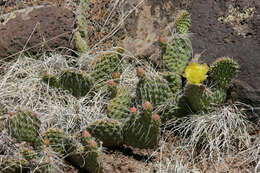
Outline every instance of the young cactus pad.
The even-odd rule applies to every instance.
[[[212,76],[217,82],[220,86],[224,87],[230,83],[231,81],[236,75],[238,71],[239,66],[238,65],[235,61],[230,58],[226,57],[223,57],[218,59],[211,65],[210,69],[210,73]]]
[[[23,141],[30,142],[34,143],[37,139],[39,135],[39,132],[41,123],[37,115],[34,113],[30,111],[22,110],[18,110],[20,111],[9,113],[8,122],[8,130],[11,135],[19,141]]]
[[[191,20],[190,18],[190,14],[185,10],[181,10],[177,15],[176,20],[176,24],[175,22],[177,33],[182,34],[188,34],[189,29]]]
[[[99,140],[103,142],[103,146],[108,147],[115,147],[119,146],[123,144],[123,138],[121,125],[118,121],[110,119],[102,119],[104,120],[99,120],[93,123],[89,126],[88,125],[87,129],[91,134],[93,136]]]
[[[158,144],[160,136],[160,129],[161,123],[160,116],[157,114],[152,114],[152,108],[153,110],[151,103],[147,101],[147,102],[144,103],[143,108],[143,112],[142,114],[138,114],[134,111],[132,115],[128,121],[124,124],[123,129],[124,139],[124,143],[130,146],[135,147],[142,149],[147,148],[155,148]]]
[[[129,110],[131,103],[130,91],[129,88],[123,87],[118,87],[117,90],[115,98],[111,99],[108,105],[108,116],[113,119],[117,119],[118,120],[127,118],[129,115]]]

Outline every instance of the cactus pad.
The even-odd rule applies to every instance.
[[[28,161],[22,158],[13,156],[1,156],[0,159],[0,172],[3,173],[16,173],[25,172],[29,172],[30,165]]]
[[[230,58],[226,57],[223,57],[218,59],[211,65],[210,69],[210,73],[212,76],[217,82],[220,86],[224,87],[231,82],[231,81],[236,75],[238,71],[238,65],[235,61]]]
[[[60,129],[56,128],[50,128],[43,132],[41,136],[43,141],[43,144],[48,147],[50,147],[57,153],[64,155],[68,152],[70,147],[70,143],[69,139],[65,133]]]
[[[64,71],[60,78],[60,80],[59,82],[61,87],[69,91],[70,91],[73,96],[78,97],[84,96],[89,92],[93,85],[92,86],[92,81],[90,77],[85,73],[81,71],[79,72],[74,71],[76,70],[67,70],[65,71]]]
[[[163,55],[163,61],[166,66],[170,72],[176,73],[180,75],[182,75],[186,66],[187,65],[192,53],[192,48],[190,40],[185,36],[181,36],[175,35],[172,41],[167,44],[165,49],[165,53]]]
[[[39,135],[39,131],[41,123],[38,117],[35,113],[28,111],[24,111],[20,110],[16,112],[9,113],[8,124],[8,130],[11,135],[19,141],[34,142],[35,142],[37,138]]]
[[[152,114],[152,107],[150,102],[145,102],[143,106],[143,112],[144,113],[140,114],[133,113],[130,119],[124,124],[123,129],[124,139],[124,143],[133,147],[142,148],[140,149],[147,148],[153,148],[157,146],[159,141],[160,135],[160,129],[161,123],[160,116],[156,114]]]
[[[204,85],[191,84],[187,83],[184,90],[184,96],[188,102],[189,106],[193,112],[197,112],[205,110],[209,108],[210,104],[212,99],[209,92]]]
[[[155,77],[151,76],[151,77],[147,75],[143,72],[142,76],[138,74],[139,80],[138,85],[137,83],[136,95],[138,104],[142,104],[146,101],[150,101],[153,106],[155,110],[156,109],[160,106],[166,103],[167,103],[168,100],[173,98],[173,94],[171,90],[168,85],[167,81],[165,80],[161,77]],[[138,71],[136,72],[139,73]]]
[[[190,15],[186,10],[182,10],[177,14],[176,21],[176,29],[179,34],[187,34],[189,30],[191,19],[190,20]]]
[[[73,165],[78,166],[83,169],[89,172],[94,173],[102,173],[103,171],[102,163],[101,160],[100,151],[96,143],[91,137],[88,131],[83,131],[82,134],[81,141],[81,145],[79,146],[78,147],[75,153],[69,156],[69,159]]]
[[[129,109],[131,105],[131,102],[130,91],[128,88],[124,87],[119,87],[118,89],[117,87],[116,97],[111,100],[110,101],[108,105],[108,116],[113,119],[117,119],[118,120],[126,118],[129,116]]]
[[[120,59],[118,54],[112,53],[106,53],[108,54],[104,54],[95,58],[91,65],[90,72],[91,70],[91,75],[96,82],[97,86],[96,87],[98,90],[99,88],[104,86],[109,79],[112,79],[112,73],[115,72],[119,72],[119,74],[122,70],[120,64]]]
[[[105,119],[103,120],[99,120],[87,127],[87,129],[91,134],[93,136],[103,142],[103,146],[108,147],[116,147],[122,145],[123,141],[123,138],[121,126],[119,122],[115,120],[109,119]]]

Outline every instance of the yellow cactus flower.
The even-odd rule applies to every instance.
[[[199,84],[207,78],[208,67],[206,63],[202,64],[201,65],[194,62],[192,62],[186,67],[184,77],[186,77],[189,83],[194,84]]]

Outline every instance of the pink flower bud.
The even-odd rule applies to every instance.
[[[93,140],[90,140],[89,145],[91,147],[97,147],[97,143]]]
[[[143,105],[143,109],[145,110],[152,109],[152,104],[148,101],[146,101]]]
[[[90,138],[91,137],[90,133],[86,130],[85,129],[82,133],[82,137],[85,138]]]
[[[160,116],[157,114],[153,114],[152,117],[152,119],[156,121],[160,119]]]
[[[114,87],[116,84],[114,80],[109,80],[108,83],[109,88],[110,87]]]
[[[130,109],[131,113],[135,114],[137,110],[136,111],[136,106],[135,108],[134,106]]]
[[[118,72],[113,72],[112,74],[112,78],[115,79],[119,78],[120,76]]]
[[[137,76],[141,77],[142,76],[143,76],[145,72],[143,68],[137,68],[136,73],[137,71]]]

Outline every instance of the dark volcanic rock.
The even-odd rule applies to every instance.
[[[0,58],[11,57],[15,55],[24,49],[29,51],[27,52],[33,55],[48,50],[52,50],[61,47],[65,47],[73,49],[73,44],[71,44],[74,16],[73,12],[67,9],[54,6],[40,6],[32,8],[29,8],[12,14],[10,18],[7,22],[1,20],[0,27]]]
[[[234,2],[217,0],[217,1],[196,0],[191,3],[189,10],[192,16],[192,25],[191,32],[193,33],[191,37],[194,52],[199,53],[203,52],[201,56],[202,60],[208,63],[212,63],[217,57],[227,56],[231,57],[240,64],[240,71],[234,83],[238,95],[240,100],[255,107],[255,112],[260,116],[260,3],[256,1],[250,1],[250,3],[246,0],[242,0]],[[255,8],[253,18],[241,20],[238,25],[233,23],[222,23],[218,21],[218,18],[228,13],[228,9],[232,6],[242,9],[253,7]],[[244,28],[247,24],[248,28],[243,37],[236,29],[240,26]]]

